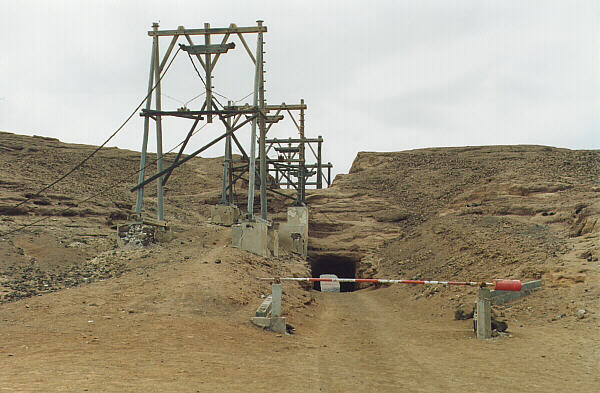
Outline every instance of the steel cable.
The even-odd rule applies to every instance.
[[[46,216],[27,224],[22,225],[17,228],[4,233],[0,234],[0,238],[10,234],[18,232],[24,229],[35,225],[48,219],[53,216]],[[104,189],[97,192],[86,198],[76,201],[76,204],[84,203],[100,195],[109,189],[114,189],[114,185],[115,186],[123,183],[119,180],[110,185],[109,188]],[[143,170],[154,164],[158,161],[158,158],[139,169],[135,172],[127,175],[126,177],[137,175]],[[163,156],[172,152],[183,144],[185,140],[182,141],[165,153],[164,152]],[[70,206],[57,213],[60,215],[73,209],[75,206]],[[194,135],[208,125],[208,123],[206,123],[192,133],[192,137]]]
[[[99,151],[111,140],[118,134],[137,112],[152,93],[166,74],[171,65],[179,52],[180,48],[172,58],[167,67],[154,86],[151,90],[138,105],[116,131],[112,133],[108,139],[106,140],[86,157],[65,174],[56,180],[41,189],[36,193],[27,197],[12,208],[15,209],[32,199],[37,197],[45,191],[49,189],[69,176],[82,166]]]

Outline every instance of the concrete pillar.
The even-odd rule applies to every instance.
[[[281,317],[282,299],[282,284],[272,284],[272,304],[271,313],[272,317]]]
[[[307,257],[308,245],[308,208],[304,206],[300,207],[288,207],[287,222],[279,224],[279,245],[284,249],[298,254],[305,258]]]
[[[489,289],[485,288],[481,288],[478,290],[477,305],[477,335],[476,333],[478,339],[487,339],[491,338],[491,294]]]

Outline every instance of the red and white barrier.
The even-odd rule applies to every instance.
[[[517,292],[521,290],[521,280],[510,280],[498,279],[491,282],[471,282],[443,281],[409,280],[383,279],[339,278],[305,278],[289,277],[287,278],[260,278],[260,280],[277,281],[290,281],[313,282],[342,282],[365,283],[399,284],[435,285],[441,285],[491,287],[495,290],[512,291]]]

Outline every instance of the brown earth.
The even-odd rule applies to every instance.
[[[348,175],[339,175],[330,189],[307,191],[310,214],[308,263],[290,254],[268,260],[230,247],[230,229],[208,224],[208,207],[220,197],[220,159],[195,158],[171,176],[166,193],[166,215],[175,232],[175,240],[143,248],[117,245],[114,226],[125,221],[136,200],[129,189],[137,179],[139,153],[105,148],[70,177],[16,209],[11,208],[68,170],[96,147],[66,144],[53,139],[0,133],[0,234],[47,216],[47,220],[0,239],[0,391],[39,391],[262,391],[275,388],[284,391],[477,391],[504,392],[509,390],[590,392],[600,390],[599,272],[600,242],[600,153],[538,146],[503,146],[425,149],[394,153],[359,153]],[[468,308],[474,302],[474,289],[394,286],[336,294],[321,293],[295,284],[284,284],[284,311],[296,334],[282,336],[254,327],[247,321],[270,288],[257,276],[307,276],[327,271],[366,277],[481,280],[499,277],[543,280],[543,289],[523,299],[494,309],[509,325],[508,333],[485,342],[474,339],[471,321],[453,321],[456,307]],[[270,213],[275,221],[283,221],[288,201],[271,196]],[[153,215],[154,187],[147,187],[145,213]],[[246,195],[240,183],[237,203],[243,208]],[[575,313],[586,310],[581,320]]]

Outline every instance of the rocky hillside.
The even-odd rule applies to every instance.
[[[540,146],[489,146],[456,148],[434,148],[391,153],[359,153],[347,175],[338,175],[331,188],[306,192],[310,215],[309,261],[304,274],[330,272],[361,277],[384,276],[436,279],[480,279],[498,277],[530,279],[543,278],[549,285],[562,288],[573,297],[585,296],[598,276],[600,249],[600,151],[577,151]],[[102,150],[71,176],[39,197],[29,199],[17,209],[11,208],[66,171],[94,150],[94,146],[66,144],[53,139],[0,133],[0,164],[5,168],[0,174],[0,229],[2,233],[47,216],[45,221],[0,240],[0,272],[4,286],[3,299],[7,301],[120,275],[140,262],[138,254],[121,254],[114,240],[116,224],[124,221],[132,211],[136,196],[128,190],[137,180],[140,153],[112,148]],[[228,231],[217,231],[208,224],[208,205],[216,203],[220,193],[221,159],[196,158],[174,173],[166,187],[165,213],[177,233],[201,232],[203,248],[229,244]],[[269,202],[269,212],[275,222],[284,220],[288,200],[272,196]],[[155,189],[151,186],[146,190],[145,212],[153,216]],[[246,192],[239,186],[238,205],[244,209]],[[175,159],[172,153],[165,161]]]
[[[359,275],[370,276],[374,274],[433,279],[480,279],[498,276],[531,279],[544,277],[550,281],[563,283],[590,282],[597,276],[600,253],[600,151],[577,151],[540,146],[488,146],[457,148],[434,148],[392,153],[359,153],[348,175],[339,175],[330,189],[311,192],[308,199],[312,211],[310,253],[314,257],[345,255],[349,263],[356,263]]]

